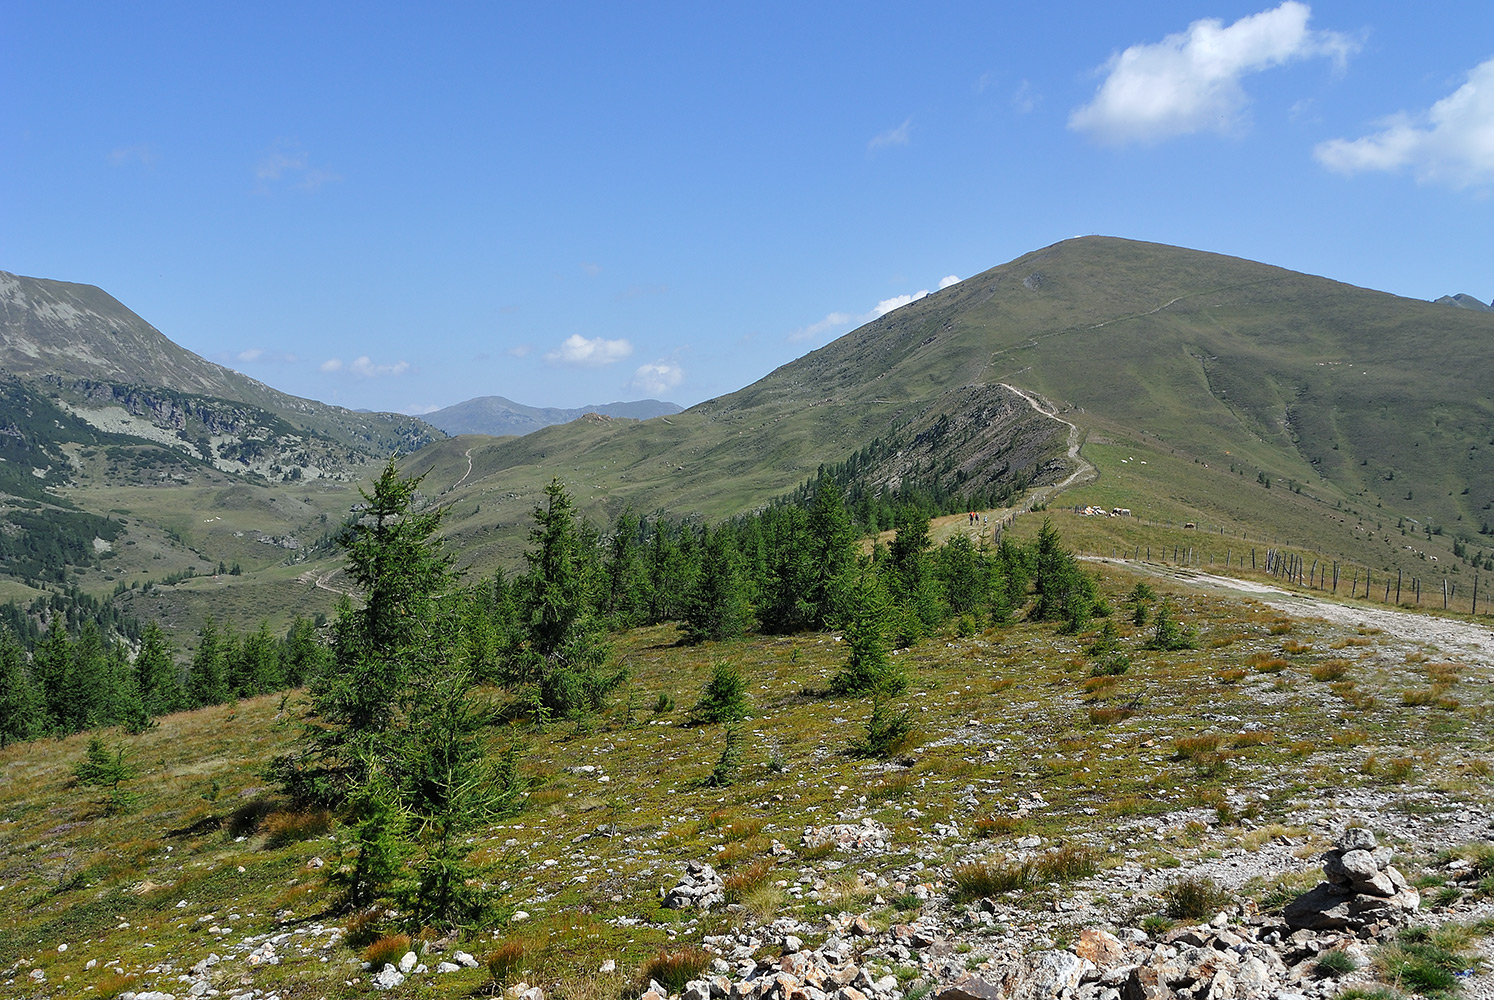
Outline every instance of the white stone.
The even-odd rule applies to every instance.
[[[382,970],[371,977],[370,981],[374,988],[382,990],[392,989],[404,983],[405,976],[392,964],[386,964]]]
[[[399,971],[404,974],[408,975],[415,967],[418,963],[419,959],[415,952],[409,950],[401,958],[398,964]]]

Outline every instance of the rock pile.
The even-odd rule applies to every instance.
[[[1318,930],[1343,929],[1376,936],[1405,922],[1419,907],[1419,894],[1390,863],[1393,853],[1389,847],[1377,846],[1374,834],[1366,828],[1345,829],[1336,848],[1323,854],[1323,868],[1327,880],[1289,904],[1282,914],[1290,927]]]
[[[856,850],[884,850],[890,841],[890,833],[886,826],[868,817],[857,824],[853,823],[833,824],[821,827],[807,827],[801,837],[801,847],[812,848],[832,843],[837,849]]]
[[[698,861],[689,861],[683,879],[665,895],[662,904],[665,908],[678,909],[697,908],[708,911],[713,906],[725,901],[723,880],[710,864]]]

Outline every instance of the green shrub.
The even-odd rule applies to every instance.
[[[1166,651],[1186,650],[1195,648],[1196,637],[1192,629],[1186,629],[1173,618],[1175,613],[1169,601],[1163,601],[1156,614],[1153,639],[1148,644],[1148,648]]]
[[[1359,964],[1351,955],[1341,949],[1333,949],[1321,954],[1315,966],[1315,971],[1318,976],[1336,978],[1358,970]]]
[[[866,723],[864,738],[851,748],[860,755],[884,760],[888,759],[907,746],[911,739],[913,728],[910,708],[894,709],[882,693],[878,692],[873,695],[872,711]]]
[[[691,722],[704,724],[734,722],[744,717],[747,713],[746,682],[738,665],[725,661],[719,661],[714,664],[711,678],[706,684],[699,700],[689,712]]]
[[[1232,902],[1231,897],[1208,877],[1189,877],[1174,883],[1163,890],[1164,911],[1168,917],[1175,919],[1201,919],[1212,916]]]
[[[707,787],[727,787],[733,783],[741,766],[741,733],[737,726],[731,725],[724,730],[724,747],[711,775],[704,781]]]

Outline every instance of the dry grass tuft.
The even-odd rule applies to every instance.
[[[266,846],[273,848],[309,840],[324,836],[331,831],[333,819],[331,814],[326,808],[303,811],[277,811],[269,814],[260,822],[260,830],[266,834]]]
[[[362,958],[369,963],[372,969],[376,971],[381,969],[387,964],[397,964],[404,955],[411,950],[412,940],[408,934],[395,934],[381,937],[365,948]]]
[[[673,951],[662,951],[644,965],[641,974],[644,988],[650,979],[667,988],[671,994],[681,993],[689,982],[699,978],[709,966],[711,954],[700,946],[691,946]]]
[[[1340,658],[1333,658],[1312,666],[1309,671],[1314,680],[1325,682],[1338,681],[1346,676],[1351,665],[1350,661]]]

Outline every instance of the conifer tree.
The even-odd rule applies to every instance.
[[[319,678],[331,663],[332,653],[318,637],[315,624],[311,619],[297,615],[288,631],[281,652],[285,684],[291,687],[299,687]]]
[[[597,710],[626,673],[605,669],[610,650],[590,599],[584,552],[570,497],[558,479],[553,479],[546,489],[546,500],[533,511],[535,524],[530,533],[532,548],[525,556],[530,568],[523,582],[520,643],[508,659],[508,681],[526,688],[539,711],[564,717]]]
[[[930,563],[929,517],[915,506],[905,504],[898,508],[894,519],[895,535],[887,554],[885,574],[888,589],[897,611],[897,626],[899,642],[906,644],[931,633],[944,618],[943,603],[938,583]]]
[[[268,620],[262,620],[257,631],[245,635],[239,644],[230,681],[235,696],[242,698],[281,689],[284,685],[284,670],[281,663],[281,644],[270,631]]]
[[[685,642],[722,641],[745,633],[751,617],[747,582],[742,572],[741,561],[730,526],[722,525],[708,532],[702,550],[701,570],[684,608],[683,621]]]
[[[1072,554],[1063,548],[1059,535],[1049,519],[1045,519],[1036,542],[1033,578],[1037,598],[1029,617],[1035,620],[1063,620],[1067,631],[1078,631],[1093,613],[1099,598],[1098,588],[1093,577],[1082,571]]]
[[[841,601],[856,572],[856,560],[853,531],[840,486],[822,470],[815,487],[814,499],[809,511],[807,528],[811,546],[812,583],[807,599],[813,610],[812,628],[822,628],[838,614]]]
[[[431,620],[435,598],[455,584],[451,558],[437,534],[443,514],[439,507],[416,508],[417,493],[422,477],[401,478],[392,458],[370,492],[360,491],[364,501],[361,516],[348,525],[341,540],[346,555],[348,575],[364,597],[362,607],[343,606],[337,631],[336,666],[312,690],[317,713],[354,732],[375,733],[385,730],[394,719],[410,678],[410,652],[420,644]]]
[[[436,634],[438,596],[455,583],[450,556],[437,535],[441,511],[416,509],[419,478],[402,478],[391,459],[370,491],[360,491],[364,501],[361,516],[349,524],[339,540],[347,557],[347,574],[362,591],[363,605],[358,609],[344,596],[334,626],[334,665],[313,678],[311,716],[297,752],[275,759],[271,769],[288,793],[299,800],[338,805],[356,793],[372,815],[384,816],[376,788],[398,759],[403,735],[399,730],[412,696],[411,681],[417,671],[445,664],[452,653]],[[386,816],[369,829],[382,829]]]
[[[77,639],[72,644],[69,670],[63,675],[60,720],[65,731],[76,732],[104,722],[113,721],[113,693],[108,659],[101,635],[95,622],[87,620],[82,623]]]
[[[222,704],[233,696],[228,683],[225,643],[223,636],[219,633],[215,618],[209,614],[198,633],[198,644],[189,668],[187,687],[188,702],[194,707],[199,707]]]
[[[66,720],[70,714],[66,703],[68,678],[72,671],[72,644],[67,633],[62,615],[54,614],[42,639],[34,648],[32,660],[33,674],[41,695],[44,720],[43,728],[67,732]]]
[[[763,596],[759,611],[759,622],[764,632],[787,634],[816,627],[818,609],[812,597],[816,573],[814,548],[810,536],[808,514],[801,506],[769,508],[761,517],[765,554]]]
[[[635,627],[644,621],[648,613],[648,577],[639,540],[641,526],[637,515],[629,508],[619,515],[612,532],[605,567],[605,580],[603,600],[603,612],[611,628],[620,631]]]
[[[0,630],[0,749],[11,743],[28,740],[40,734],[45,722],[42,701],[28,670],[24,651],[8,630]]]
[[[888,659],[887,634],[894,616],[881,578],[869,570],[862,570],[849,588],[838,623],[848,652],[847,661],[831,679],[830,690],[835,695],[858,695],[874,693],[890,697],[906,689],[907,677]]]
[[[972,614],[980,610],[990,594],[992,567],[966,534],[955,534],[935,551],[933,569],[942,586],[943,593],[951,612],[956,615]]]
[[[137,776],[137,770],[125,760],[126,752],[124,747],[119,745],[111,755],[101,737],[92,737],[87,747],[84,759],[75,766],[74,779],[78,785],[98,787],[104,790],[104,797],[99,804],[104,807],[106,814],[113,815],[129,811],[134,803],[134,795],[120,786]]]
[[[171,645],[159,625],[151,620],[142,632],[141,645],[133,666],[136,685],[144,711],[152,717],[173,712],[184,706],[179,672],[175,664]]]

